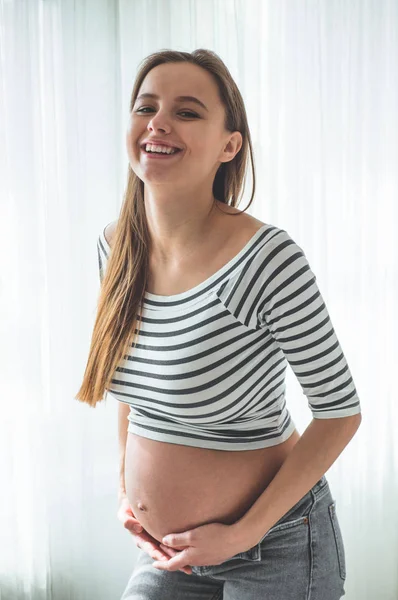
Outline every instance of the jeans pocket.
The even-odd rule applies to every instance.
[[[309,523],[309,519],[308,516],[302,516],[293,520],[291,520],[282,522],[270,528],[262,538],[261,537],[260,543],[269,536],[282,531],[296,527],[300,527]]]
[[[333,530],[337,553],[340,573],[341,578],[344,580],[346,579],[346,565],[344,545],[341,531],[338,519],[336,512],[336,503],[334,500],[333,503],[328,506],[329,514]]]
[[[284,532],[287,530],[291,530],[292,528],[301,527],[309,523],[309,519],[306,515],[293,520],[282,522],[274,526],[267,531],[261,539],[255,546],[248,550],[240,553],[234,556],[233,558],[239,558],[244,560],[253,561],[261,561],[261,544],[268,536],[272,536],[271,537],[279,532]]]

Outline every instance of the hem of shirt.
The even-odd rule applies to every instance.
[[[296,428],[292,418],[289,425],[285,431],[278,437],[265,440],[260,440],[249,442],[234,443],[229,441],[223,442],[216,440],[199,440],[192,438],[185,438],[176,440],[177,432],[176,435],[147,430],[145,428],[138,427],[133,423],[129,421],[128,430],[129,433],[157,441],[179,445],[209,449],[229,451],[233,451],[252,450],[275,446],[285,442],[294,432]]]
[[[361,406],[356,406],[349,409],[344,409],[335,411],[331,411],[313,412],[312,414],[315,419],[327,419],[340,418],[357,415],[361,413]]]

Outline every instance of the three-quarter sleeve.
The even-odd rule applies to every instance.
[[[351,373],[314,274],[303,251],[285,230],[280,230],[278,235],[274,237],[261,265],[261,273],[257,307],[258,326],[269,332],[276,347],[276,351],[281,351],[286,358],[299,382],[314,417],[323,419],[350,416],[361,412],[360,402]]]

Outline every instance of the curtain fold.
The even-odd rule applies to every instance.
[[[0,421],[0,600],[107,599],[121,596],[139,551],[116,517],[118,476],[117,405],[110,397],[93,409],[73,399],[83,376],[99,291],[96,239],[106,224],[117,217],[123,198],[128,164],[125,142],[129,100],[138,64],[151,52],[165,48],[189,51],[202,47],[216,51],[231,70],[245,101],[255,152],[256,194],[249,213],[288,231],[303,248],[313,268],[351,370],[361,401],[364,418],[356,436],[327,474],[337,505],[346,547],[347,571],[346,600],[392,600],[398,597],[398,444],[395,432],[398,411],[392,376],[398,360],[398,253],[397,249],[398,80],[396,76],[398,52],[398,4],[396,0],[333,2],[326,0],[190,0],[94,0],[0,0],[0,222],[0,323],[1,416]],[[287,380],[287,403],[301,433],[312,419],[297,381],[289,369]],[[250,199],[252,180],[249,171],[241,210]]]

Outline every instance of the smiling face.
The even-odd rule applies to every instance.
[[[129,161],[134,172],[147,185],[165,184],[169,183],[175,186],[198,188],[204,186],[209,186],[210,190],[216,173],[221,163],[231,161],[242,145],[242,137],[240,133],[227,131],[224,127],[225,109],[219,97],[218,88],[212,76],[205,69],[190,63],[169,63],[156,66],[147,74],[138,92],[137,98],[130,114],[126,136],[126,143]],[[183,149],[171,157],[148,155],[142,147],[143,140],[157,138]],[[198,102],[191,99],[176,99],[180,96],[190,96],[196,98]],[[143,97],[142,94],[153,94],[158,97]]]

